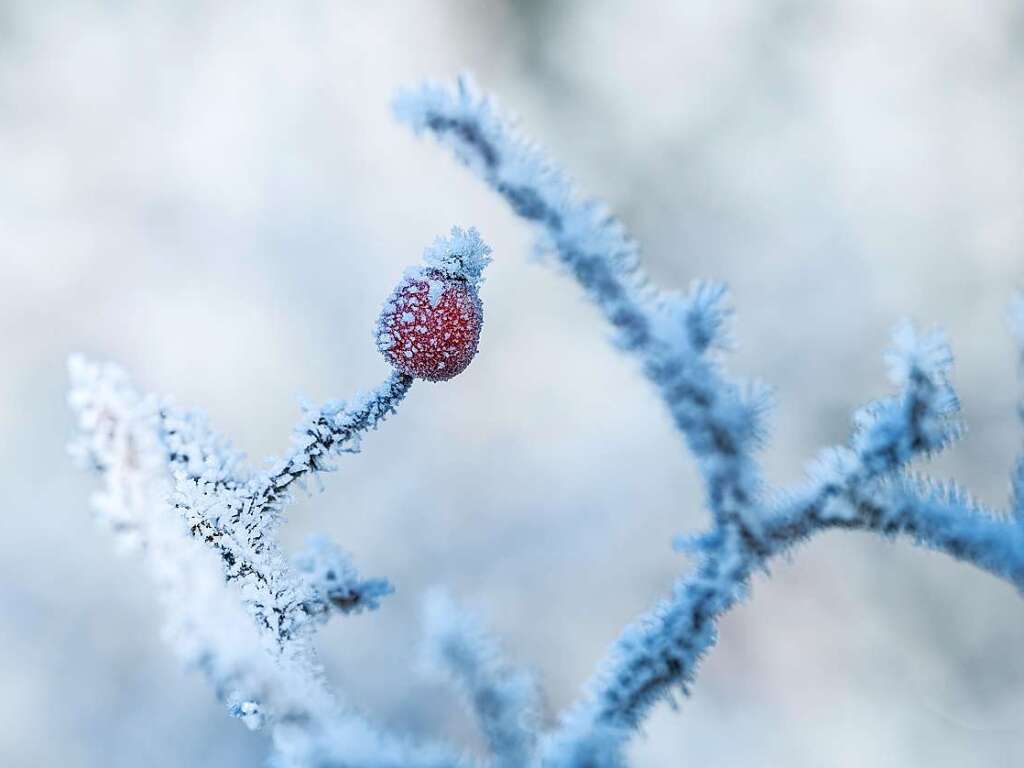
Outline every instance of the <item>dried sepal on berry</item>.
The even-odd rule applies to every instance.
[[[482,271],[489,262],[490,250],[473,227],[467,231],[454,227],[449,238],[438,238],[424,253],[425,266],[408,270],[384,305],[376,330],[378,349],[397,370],[417,378],[433,381],[447,380],[466,369],[476,352],[482,325],[482,307],[477,288],[482,280]]]

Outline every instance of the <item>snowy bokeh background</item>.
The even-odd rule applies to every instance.
[[[92,524],[86,503],[94,483],[66,459],[65,357],[74,350],[124,363],[144,386],[200,406],[256,460],[284,450],[299,396],[342,397],[387,375],[370,333],[380,302],[429,241],[455,224],[476,225],[496,251],[483,292],[487,320],[477,361],[450,384],[417,386],[397,417],[329,479],[326,492],[295,505],[284,533],[290,545],[319,530],[350,548],[364,573],[391,577],[399,591],[379,612],[329,624],[319,641],[331,678],[352,702],[393,727],[477,743],[453,696],[414,675],[420,594],[442,584],[499,630],[513,658],[539,672],[550,717],[569,702],[623,624],[645,609],[686,565],[669,540],[705,524],[695,470],[657,400],[632,365],[607,346],[605,329],[571,283],[528,260],[531,232],[441,151],[408,135],[388,114],[395,87],[471,69],[590,192],[608,200],[643,244],[647,266],[664,286],[682,288],[694,277],[722,278],[733,288],[739,346],[730,364],[777,387],[766,466],[773,482],[794,481],[816,449],[845,438],[850,409],[887,389],[881,355],[889,330],[903,315],[947,328],[959,360],[956,377],[971,432],[936,471],[962,479],[988,503],[1002,504],[1020,432],[1013,416],[1018,384],[1002,311],[1024,271],[1024,12],[1013,0],[760,0],[665,2],[107,2],[0,0],[0,652],[0,762],[2,766],[254,766],[268,745],[225,714],[198,673],[183,671],[160,637],[160,616],[139,565]],[[679,712],[662,705],[632,749],[636,766],[951,766],[1024,764],[1024,604],[1009,586],[942,557],[854,534],[828,534],[754,584],[753,599],[725,619],[720,642]]]

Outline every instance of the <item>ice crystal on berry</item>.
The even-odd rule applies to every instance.
[[[451,277],[461,279],[469,283],[472,287],[477,288],[482,281],[482,271],[490,262],[491,249],[482,239],[474,226],[466,230],[457,227],[453,227],[449,237],[437,237],[431,245],[424,251],[423,259],[426,266]]]
[[[438,238],[424,253],[425,267],[408,270],[384,306],[377,327],[377,347],[396,369],[411,376],[432,381],[447,380],[464,371],[476,353],[482,324],[482,306],[477,290],[483,269],[489,261],[490,250],[474,228],[466,231],[455,227],[450,238]]]

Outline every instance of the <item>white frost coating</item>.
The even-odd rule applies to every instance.
[[[444,289],[443,283],[441,281],[434,279],[428,279],[428,298],[431,308],[436,308],[442,297]]]
[[[172,486],[166,453],[161,438],[161,404],[155,397],[139,395],[120,367],[93,364],[76,355],[69,360],[71,383],[69,403],[77,414],[79,432],[70,448],[79,463],[103,473],[103,488],[92,496],[92,505],[99,521],[116,535],[119,545],[142,554],[165,614],[165,636],[185,662],[203,670],[228,707],[264,694],[270,689],[291,684],[280,677],[263,652],[236,595],[225,589],[217,557],[188,535],[185,523],[169,502]],[[248,717],[247,724],[258,725],[258,720]]]
[[[238,457],[224,441],[210,441],[189,429],[203,422],[199,415],[180,413],[155,397],[139,395],[119,367],[91,364],[76,356],[69,363],[72,385],[69,401],[77,413],[80,432],[73,446],[74,454],[104,475],[104,491],[96,496],[94,504],[104,521],[116,521],[114,531],[139,543],[168,616],[166,635],[184,659],[204,670],[230,710],[252,727],[262,722],[255,703],[268,697],[285,701],[318,695],[319,679],[314,668],[302,662],[302,652],[274,661],[264,637],[254,632],[235,589],[227,589],[218,556],[189,535],[188,522],[170,502],[173,493],[172,466],[205,467],[211,477],[247,479]],[[203,461],[203,444],[216,446],[220,460]],[[170,456],[168,441],[177,438],[176,445],[193,453]]]
[[[490,262],[491,249],[482,239],[475,226],[465,230],[453,226],[449,238],[439,237],[424,251],[423,260],[428,268],[436,269],[447,275],[465,280],[474,286],[478,286],[483,280],[482,274],[484,269]],[[441,295],[435,293],[435,288],[431,285],[430,294],[431,304],[435,306]]]

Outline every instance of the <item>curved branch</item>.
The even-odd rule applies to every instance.
[[[648,378],[655,384],[699,463],[706,482],[709,508],[718,520],[740,520],[745,525],[756,524],[748,515],[760,488],[759,470],[752,456],[762,432],[761,423],[766,404],[766,390],[730,379],[720,370],[714,352],[727,345],[725,291],[721,285],[696,284],[688,297],[658,293],[639,265],[637,245],[599,202],[579,199],[571,183],[534,145],[521,138],[488,98],[478,94],[466,76],[452,88],[429,84],[400,93],[395,102],[396,115],[418,132],[429,132],[503,197],[517,215],[540,227],[540,250],[552,253],[600,310],[613,329],[619,346],[638,357]]]
[[[719,370],[715,352],[723,346],[724,288],[700,284],[685,300],[659,294],[637,265],[637,249],[620,224],[595,202],[579,200],[571,184],[462,77],[453,89],[430,84],[400,94],[395,112],[417,132],[430,132],[504,199],[516,214],[541,229],[540,250],[552,253],[598,307],[617,333],[618,344],[641,360],[645,373],[656,385],[700,465],[715,526],[692,547],[700,557],[696,573],[677,582],[671,596],[623,632],[582,699],[563,717],[562,724],[545,742],[543,764],[568,767],[620,765],[620,748],[654,703],[678,686],[686,691],[702,655],[715,643],[717,619],[746,593],[751,575],[776,555],[817,532],[833,528],[868,530],[885,535],[906,535],[924,545],[971,563],[1020,587],[1024,584],[1024,533],[1020,527],[991,517],[955,488],[944,489],[901,475],[910,460],[940,451],[958,435],[957,402],[947,378],[951,356],[940,333],[919,336],[908,326],[899,331],[889,364],[901,394],[861,409],[851,446],[827,452],[814,468],[810,484],[772,503],[763,492],[753,452],[759,442],[764,391],[749,392]],[[1018,311],[1017,325],[1024,329],[1024,310]]]
[[[919,545],[945,554],[990,573],[1024,591],[1024,527],[1013,520],[1002,520],[947,489],[933,488],[902,476],[862,501],[852,517],[828,517],[817,504],[802,505],[798,511],[781,511],[763,523],[764,542],[771,547],[753,557],[733,531],[718,531],[700,540],[701,559],[696,572],[675,582],[671,598],[660,602],[646,617],[625,629],[590,687],[591,696],[564,716],[562,725],[545,744],[544,766],[614,766],[625,739],[638,727],[652,706],[677,685],[687,694],[701,659],[716,644],[718,620],[746,595],[752,574],[765,568],[771,559],[820,533],[837,529],[862,531],[889,537],[907,537]]]
[[[772,554],[788,549],[820,532],[836,529],[871,532],[887,537],[907,537],[920,546],[939,552],[971,565],[1009,583],[1024,593],[1024,527],[1015,520],[1002,518],[974,502],[954,486],[937,486],[925,480],[901,476],[859,499],[851,517],[829,517],[818,504],[802,505],[797,512],[781,511],[764,523],[765,538],[772,543]]]
[[[678,687],[686,693],[702,656],[715,644],[717,619],[747,592],[751,574],[767,565],[769,559],[820,530],[832,527],[862,528],[888,534],[904,532],[964,559],[973,557],[1003,577],[1024,571],[1024,546],[1005,550],[991,549],[992,529],[963,495],[947,494],[945,499],[956,506],[956,517],[942,506],[939,494],[917,495],[909,483],[891,481],[913,457],[942,449],[956,434],[957,402],[947,381],[952,358],[940,333],[920,337],[908,326],[898,330],[890,357],[891,376],[902,388],[899,395],[872,403],[857,414],[857,429],[848,448],[829,450],[812,469],[812,478],[807,487],[785,495],[785,502],[759,507],[757,531],[730,523],[720,524],[690,546],[700,557],[697,573],[676,583],[672,596],[623,632],[587,689],[587,695],[565,716],[562,728],[548,742],[546,755],[550,766],[584,765],[599,745],[607,753],[636,729],[653,704]]]

